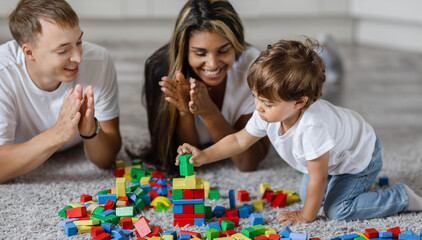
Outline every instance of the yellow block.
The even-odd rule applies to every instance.
[[[271,189],[270,183],[261,183],[260,186],[260,193],[263,194],[267,188]]]
[[[236,238],[232,237],[223,237],[219,238],[213,238],[216,240],[236,240]]]
[[[91,230],[92,226],[82,225],[79,226],[77,226],[78,232],[79,233],[87,233],[91,232]]]
[[[125,173],[123,177],[124,177],[126,181],[131,181],[132,179],[130,175],[130,173]]]
[[[294,195],[298,194],[294,191],[292,190],[282,189],[283,188],[279,189],[273,190],[276,194],[280,192],[285,193],[287,195]]]
[[[115,163],[116,168],[124,168],[125,166],[124,161],[122,160],[116,160]]]
[[[270,234],[277,234],[277,233],[273,228],[269,227],[265,227],[265,236],[269,237]]]
[[[174,236],[172,235],[164,235],[161,237],[165,240],[173,240]]]
[[[126,207],[127,205],[126,201],[118,200],[117,202],[116,200],[115,207]]]
[[[142,165],[138,164],[139,165],[132,165],[132,168],[142,168]]]
[[[142,185],[149,184],[150,182],[151,177],[142,177],[140,181],[141,186]]]
[[[251,240],[251,239],[240,233],[237,233],[230,236],[233,237],[237,240]]]
[[[111,194],[116,194],[116,188],[111,188]]]
[[[300,197],[296,195],[290,195],[290,196],[288,195],[286,199],[286,203],[288,204],[296,202],[300,202]]]
[[[117,178],[116,179],[116,193],[117,199],[121,197],[127,196],[126,195],[126,182],[125,178],[121,177]]]
[[[253,203],[253,210],[255,211],[259,211],[263,210],[263,201],[261,200],[254,200]]]
[[[211,182],[207,181],[202,182],[204,183],[204,196],[207,200],[209,197],[210,187],[210,183]]]
[[[186,189],[185,179],[183,178],[173,178],[173,184],[172,188],[175,189]]]
[[[72,208],[76,208],[84,206],[78,203],[73,203],[68,205],[72,206]]]
[[[362,233],[356,233],[359,235],[363,237],[368,240],[370,239],[368,238]]]
[[[83,220],[73,221],[74,224],[78,226],[93,226],[100,225],[100,220],[96,219],[92,220]]]
[[[200,238],[196,237],[192,238],[189,240],[202,240]]]
[[[203,178],[196,178],[196,184],[195,189],[204,189],[204,183]]]
[[[155,236],[148,239],[152,240],[161,240],[162,238],[158,236]]]
[[[138,217],[133,217],[131,218],[133,223],[137,222],[139,219]]]
[[[184,189],[196,189],[196,175],[194,174],[195,175],[187,176],[185,178],[185,184],[186,188]]]
[[[164,204],[165,206],[169,207],[171,205],[171,201],[167,198],[163,196],[159,196],[155,198],[154,198],[150,204],[151,206],[156,207],[158,202],[160,202]]]

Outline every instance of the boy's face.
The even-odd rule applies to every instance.
[[[261,119],[267,122],[282,122],[288,124],[293,125],[299,117],[302,105],[302,101],[285,101],[283,100],[271,101],[262,97],[257,96],[255,91],[253,94],[255,97],[255,106]]]
[[[42,26],[42,34],[38,34],[35,46],[26,45],[30,50],[30,55],[27,55],[26,59],[28,71],[32,79],[38,87],[44,90],[49,91],[55,90],[60,84],[60,82],[68,82],[72,81],[77,77],[78,71],[78,67],[82,60],[82,32],[79,26],[73,28],[67,27],[62,29],[53,22],[40,19],[40,22]]]

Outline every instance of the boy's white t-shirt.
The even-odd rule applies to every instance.
[[[372,127],[357,113],[351,110],[336,106],[324,100],[320,99],[313,103],[307,110],[303,111],[297,122],[283,135],[279,136],[280,122],[273,123],[269,123],[261,119],[256,110],[246,126],[246,129],[252,136],[263,137],[267,135],[279,155],[283,159],[292,167],[301,172],[308,173],[307,166],[307,161],[315,159],[329,151],[329,160],[328,175],[353,174],[358,173],[364,170],[371,161],[376,139],[375,133]]]
[[[251,114],[255,109],[253,96],[247,82],[247,75],[249,68],[261,52],[252,46],[248,46],[242,53],[237,61],[235,61],[227,73],[226,88],[221,113],[228,123],[233,126],[242,115]],[[195,123],[200,145],[208,144],[213,142],[211,135],[204,123],[202,119],[199,115],[195,115]]]
[[[26,69],[25,58],[20,46],[16,41],[10,41],[0,46],[0,145],[9,144],[15,144],[24,142],[52,127],[56,123],[60,111],[64,96],[77,84],[81,84],[84,89],[89,85],[93,85],[95,114],[96,118],[100,121],[104,121],[113,119],[119,116],[118,99],[118,92],[115,67],[108,53],[105,48],[89,43],[84,42],[82,59],[77,78],[71,82],[62,82],[56,90],[50,92],[39,89],[30,78]],[[73,146],[82,141],[78,133],[76,133],[76,137],[70,142],[60,148],[62,150]]]

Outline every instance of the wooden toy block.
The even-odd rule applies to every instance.
[[[115,167],[118,168],[124,168],[125,166],[124,161],[122,160],[116,160],[115,163]]]
[[[237,193],[237,197],[238,201],[243,202],[249,201],[249,192],[248,192],[245,190],[239,190]]]
[[[219,218],[219,223],[221,226],[221,221],[226,220],[232,221],[235,225],[235,227],[238,227],[239,225],[239,218],[237,217],[225,217],[223,218]]]
[[[223,206],[215,206],[212,212],[212,215],[219,218],[222,217],[223,217],[225,209]]]
[[[186,240],[190,239],[190,235],[188,234],[179,233],[179,235],[178,240]]]
[[[220,224],[223,231],[230,230],[234,230],[235,225],[234,222],[233,222],[229,220],[222,220]]]
[[[183,207],[183,214],[193,214],[194,212],[194,204],[186,204],[182,205]]]
[[[149,194],[152,200],[157,197],[159,196],[159,195],[156,190],[152,190],[148,192],[148,196]]]
[[[268,237],[264,235],[260,235],[262,236],[258,236],[253,239],[255,240],[268,240]]]
[[[104,209],[109,210],[114,209],[115,205],[115,202],[113,200],[109,199],[109,201],[108,199],[104,205]]]
[[[252,228],[254,228],[257,232],[257,236],[265,235],[265,227],[263,225],[259,224],[257,225],[252,226]]]
[[[127,201],[124,201],[118,200],[115,205],[117,209],[119,207],[125,207],[129,205],[125,202]]]
[[[271,240],[279,240],[281,236],[277,234],[269,234],[268,239]]]
[[[186,183],[185,178],[173,178],[173,189],[186,189]]]
[[[105,233],[105,229],[103,227],[99,226],[94,226],[96,227],[92,227],[91,230],[91,237],[95,237],[102,233]]]
[[[191,240],[201,240],[201,238],[196,237],[192,237],[194,238],[191,238]]]
[[[258,237],[257,233],[257,230],[252,227],[247,227],[249,228],[244,228],[242,232],[242,234],[249,238],[254,239],[257,235]]]
[[[285,226],[278,234],[282,236],[284,238],[290,238],[290,236],[291,232],[292,232],[288,226]]]
[[[271,191],[271,188],[270,183],[261,183],[260,186],[260,193],[263,194],[264,194],[264,193],[266,189],[270,189]]]
[[[133,222],[131,218],[129,217],[125,217],[121,218],[121,224],[123,229],[132,230],[133,228]]]
[[[183,199],[183,189],[174,189],[173,188],[172,193],[173,200],[176,200]]]
[[[192,218],[178,218],[174,217],[173,222],[174,226],[184,227],[188,225],[194,226],[192,225],[194,225],[194,219]]]
[[[394,227],[386,230],[389,232],[392,232],[393,236],[393,238],[398,238],[398,236],[401,232],[400,227],[396,226],[398,227]]]
[[[165,205],[165,206],[170,207],[172,203],[171,202],[169,199],[163,196],[158,196],[153,199],[153,200],[150,204],[151,206],[155,206],[160,202]]]
[[[194,190],[194,194],[193,198],[196,199],[203,199],[205,198],[204,189],[196,189]]]
[[[211,219],[212,217],[212,207],[210,206],[204,206],[205,218],[207,219]]]
[[[279,193],[278,193],[271,203],[271,206],[275,208],[280,207],[286,207],[286,199],[287,195],[281,192]]]
[[[78,231],[79,234],[86,233],[92,232],[91,231],[92,226],[85,225],[81,225],[77,227]]]
[[[189,162],[189,160],[192,155],[193,154],[186,154],[178,157],[179,159],[180,164],[179,165],[180,175],[183,176],[189,176],[193,174],[194,172],[194,168],[193,164]]]
[[[195,181],[196,181],[195,185],[195,189],[204,189],[204,182],[203,178],[196,178]]]
[[[77,234],[78,230],[77,231],[77,226],[72,222],[65,224],[64,229],[65,227],[65,234],[68,236],[72,236]]]
[[[309,240],[322,240],[320,238],[314,237],[313,238],[309,238]],[[362,237],[361,236],[357,238],[354,239],[357,240],[362,240],[358,238]],[[365,239],[365,238],[364,237],[364,239]]]
[[[233,237],[237,240],[252,240],[252,239],[246,236],[241,233],[237,233],[230,236]]]
[[[178,200],[173,200],[173,204],[202,204],[204,203],[204,199],[182,199]]]
[[[126,196],[126,183],[125,178],[121,177],[120,178],[116,178],[116,197],[118,198]]]
[[[204,225],[205,225],[205,218],[203,217],[201,218],[194,218],[194,225],[196,226],[200,226],[200,227]]]
[[[210,183],[209,181],[205,181],[203,182],[204,188],[203,187],[204,191],[204,198],[208,198],[207,199],[209,198],[210,188]]]
[[[287,195],[286,204],[288,204],[296,202],[300,202],[300,197],[297,195]]]
[[[150,232],[147,236],[151,238],[152,237],[157,237],[157,236],[159,237],[160,236],[161,226],[151,226],[151,234]]]
[[[86,207],[78,207],[76,208],[70,208],[66,209],[66,216],[69,218],[78,218],[87,216],[87,214]]]
[[[163,235],[162,238],[164,240],[174,240],[174,236],[172,235]]]
[[[269,227],[265,227],[265,234],[268,238],[270,234],[277,234],[277,233],[273,228]]]
[[[92,200],[92,196],[87,194],[83,195],[81,195],[80,198],[81,203],[85,203]]]
[[[94,219],[92,220],[83,220],[73,221],[74,224],[78,226],[93,226],[100,225],[100,220]]]
[[[156,207],[156,211],[159,212],[160,212],[166,211],[170,208],[164,204],[165,203],[159,202],[158,202]]]
[[[183,199],[194,199],[194,189],[183,189]]]
[[[73,208],[76,208],[84,206],[83,205],[79,203],[70,203],[72,204],[68,204]]]
[[[102,233],[98,235],[91,239],[94,240],[108,240],[112,239],[112,235],[108,233]]]
[[[116,178],[123,177],[124,177],[125,171],[125,169],[123,168],[115,168],[113,171],[114,175]]]
[[[217,189],[210,189],[209,194],[209,199],[212,200],[219,200],[220,198],[219,190]]]
[[[229,196],[230,209],[231,208],[236,208],[235,199],[234,190],[229,190],[228,196]]]
[[[132,166],[141,165],[142,164],[142,160],[140,159],[133,159],[132,162]]]
[[[385,232],[379,232],[379,238],[392,238],[393,237],[393,233],[391,232],[387,232],[389,231]]]
[[[174,218],[193,218],[191,219],[196,218],[204,218],[204,214],[188,214],[182,213],[184,214],[173,214]]]
[[[98,196],[98,203],[101,204],[105,204],[107,200],[111,199],[111,201],[112,199],[115,203],[117,200],[116,194],[101,194],[96,196]]]
[[[379,187],[388,186],[389,184],[389,180],[387,176],[380,176],[378,179],[378,183]]]
[[[143,177],[140,179],[140,183],[141,185],[148,184],[150,183],[151,177]]]
[[[146,236],[151,232],[151,228],[150,228],[146,219],[147,218],[142,217],[134,224],[137,232],[138,232],[141,237],[145,237]]]
[[[259,211],[263,210],[263,201],[261,200],[254,200],[253,203],[253,210],[255,211]]]
[[[250,216],[250,223],[252,226],[257,225],[263,224],[263,218],[262,214],[256,213],[252,213]]]
[[[111,215],[106,216],[105,220],[108,222],[110,222],[114,225],[117,225],[119,222],[120,217],[117,216],[113,214],[109,214]]]
[[[140,182],[141,178],[147,176],[148,173],[146,169],[131,167],[126,167],[125,170],[125,175],[128,174],[129,174],[131,181],[135,182],[133,183]]]
[[[111,231],[114,226],[111,222],[104,222],[101,224],[101,228],[102,227],[104,228],[106,233],[111,233]]]
[[[276,195],[272,190],[268,189],[264,192],[263,198],[265,198],[267,202],[271,203],[272,202]]]
[[[133,206],[128,206],[126,207],[116,207],[116,213],[115,215],[119,217],[133,217],[135,214],[135,210]]]
[[[249,217],[249,211],[248,207],[244,206],[237,208],[239,216],[239,218],[245,218]]]
[[[308,238],[307,234],[299,233],[293,233],[293,231],[290,235],[290,239],[295,240],[307,240]]]
[[[208,240],[212,240],[219,237],[219,230],[212,228],[208,229],[205,230],[205,235]]]
[[[191,176],[186,176],[185,179],[185,187],[186,185],[185,189],[196,189],[197,187],[197,180],[199,180],[199,178],[197,179],[195,175],[189,175]],[[200,188],[199,186],[198,188]]]
[[[237,240],[233,237],[220,237],[218,238],[214,238],[214,240]]]
[[[364,235],[369,238],[378,238],[378,234],[379,234],[377,230],[375,228],[371,228],[369,229],[365,229]]]
[[[193,205],[194,209],[194,213],[196,214],[197,213],[203,214],[205,213],[205,209],[204,204],[195,204]]]
[[[232,209],[228,209],[224,211],[224,215],[227,217],[239,217],[238,210],[235,208],[230,208]]]
[[[65,218],[67,217],[66,212],[67,209],[72,208],[72,206],[68,205],[62,209],[58,212],[58,216],[63,217],[61,218]]]

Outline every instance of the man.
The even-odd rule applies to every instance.
[[[63,0],[21,0],[9,17],[9,27],[15,40],[0,45],[0,183],[24,174],[38,167],[56,151],[66,149],[83,141],[86,157],[99,168],[106,168],[112,165],[121,146],[121,138],[119,128],[119,115],[117,85],[115,69],[109,55],[105,49],[89,43],[82,43],[82,34],[78,17],[70,5]]]

